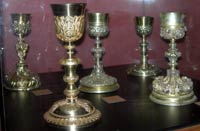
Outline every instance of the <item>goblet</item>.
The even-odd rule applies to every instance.
[[[49,125],[54,125],[58,127],[64,128],[85,127],[93,124],[100,119],[101,115],[100,111],[95,108],[89,101],[82,99],[77,99],[79,91],[75,84],[78,80],[78,75],[76,74],[76,70],[77,66],[80,62],[80,60],[74,56],[75,42],[81,38],[84,32],[84,16],[86,3],[68,3],[66,4],[53,4],[51,5],[54,15],[54,20],[56,31],[56,35],[58,39],[64,42],[63,44],[67,51],[68,57],[60,60],[60,64],[65,67],[66,71],[63,77],[64,82],[68,85],[64,91],[65,96],[66,94],[66,99],[60,100],[54,103],[52,107],[44,114],[44,118]]]
[[[140,64],[136,64],[132,67],[128,68],[127,73],[128,75],[141,76],[145,77],[150,76],[154,76],[160,73],[162,71],[159,68],[153,65],[148,63],[148,59],[147,50],[148,42],[146,41],[146,37],[150,35],[152,31],[153,21],[153,17],[147,16],[139,16],[135,18],[136,22],[136,31],[139,36],[142,37],[142,40],[140,44],[141,50],[141,57]]]
[[[167,76],[157,76],[153,82],[153,90],[150,96],[150,98],[153,102],[164,105],[173,106],[177,106],[190,104],[194,102],[197,99],[193,91],[193,83],[191,79],[184,76],[181,77],[180,74],[179,70],[176,69],[177,64],[178,65],[177,61],[181,54],[176,47],[176,45],[175,41],[179,39],[181,39],[185,36],[186,28],[184,21],[185,16],[183,13],[175,12],[169,12],[165,13],[161,13],[160,17],[161,21],[161,25],[160,34],[161,37],[167,40],[170,40],[169,48],[165,55],[169,60],[169,63],[170,69],[167,69]]]
[[[19,60],[16,66],[16,71],[14,74],[6,75],[6,83],[5,88],[10,90],[19,91],[26,91],[37,88],[40,86],[40,80],[37,74],[35,74],[31,72],[30,71],[25,63],[25,59],[27,54],[28,48],[29,48],[27,43],[24,41],[23,37],[29,34],[31,29],[31,22],[30,24],[31,15],[29,14],[11,14],[12,24],[11,22],[11,27],[15,35],[18,36],[18,41],[16,45],[16,49]]]
[[[95,46],[91,51],[94,56],[94,61],[95,63],[92,71],[90,75],[83,77],[80,81],[80,91],[91,93],[105,93],[114,91],[118,89],[119,87],[118,82],[117,84],[117,79],[113,77],[106,74],[103,69],[102,58],[102,57],[105,52],[105,48],[103,47],[102,46],[100,38],[106,37],[107,36],[109,32],[108,25],[108,14],[106,13],[89,13],[88,16],[88,32],[91,37],[95,38]]]

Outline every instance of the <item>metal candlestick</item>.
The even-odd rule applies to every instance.
[[[83,77],[80,81],[80,91],[91,93],[105,93],[114,91],[118,89],[119,87],[118,82],[117,84],[117,79],[113,77],[106,74],[103,69],[102,58],[102,57],[105,52],[105,48],[103,47],[102,47],[100,38],[105,37],[107,36],[109,32],[108,25],[108,14],[102,13],[89,13],[88,16],[88,32],[90,36],[95,38],[96,39],[95,43],[95,47],[91,49],[93,56],[94,54],[94,60],[95,62],[92,73],[88,76]]]
[[[11,27],[15,35],[18,36],[18,42],[16,45],[17,54],[19,59],[19,60],[16,66],[16,71],[15,73],[10,75],[6,75],[6,83],[5,88],[10,90],[17,91],[26,91],[37,88],[40,86],[40,81],[38,75],[31,72],[30,71],[25,63],[25,59],[27,54],[28,48],[28,44],[24,41],[23,37],[27,35],[30,32],[31,28],[30,20],[31,16],[30,14],[11,14],[12,22]]]
[[[140,43],[141,51],[141,60],[140,64],[136,64],[132,67],[131,67],[127,70],[127,74],[137,76],[144,76],[142,77],[150,76],[154,76],[160,73],[162,71],[159,68],[153,65],[149,64],[148,63],[147,46],[148,44],[146,40],[146,37],[151,34],[152,30],[153,21],[153,17],[145,16],[139,16],[141,17],[136,17],[136,29],[137,33],[141,38],[142,36],[142,42]]]
[[[160,18],[161,16],[161,30],[160,35],[165,39],[170,40],[169,48],[165,55],[169,60],[169,65],[171,68],[167,70],[167,76],[157,76],[153,82],[153,90],[150,96],[150,98],[153,102],[164,105],[173,106],[177,106],[190,104],[194,102],[197,99],[193,91],[193,84],[192,80],[186,77],[187,76],[180,77],[180,72],[176,68],[177,64],[178,65],[177,61],[181,54],[176,47],[176,45],[175,41],[184,37],[186,29],[184,22],[185,15],[181,13],[173,12],[171,12],[167,13],[161,13]]]
[[[53,4],[51,5],[54,15],[54,19],[56,30],[56,34],[57,38],[66,43],[63,43],[67,51],[68,58],[61,59],[60,64],[65,67],[66,71],[65,76],[64,74],[63,80],[67,83],[67,87],[64,91],[65,96],[66,94],[66,99],[60,100],[54,103],[52,107],[44,114],[44,118],[50,125],[54,125],[63,128],[70,128],[85,127],[93,124],[100,119],[101,115],[100,111],[95,108],[89,101],[82,99],[77,99],[79,91],[75,84],[79,78],[76,72],[77,65],[80,63],[80,60],[74,56],[75,43],[74,42],[78,40],[82,37],[84,30],[84,23],[85,17],[84,19],[85,8],[86,4],[82,3],[68,3],[66,4]]]

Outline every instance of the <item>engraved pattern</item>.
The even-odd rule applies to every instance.
[[[83,80],[82,78],[80,82],[82,86],[83,85],[89,87],[104,86],[108,85],[112,85],[116,83],[117,83],[117,79],[108,75],[104,73],[100,73],[98,74],[94,72],[92,72],[89,76],[83,78]]]
[[[103,25],[94,25],[96,26],[89,25],[88,30],[88,31],[91,36],[100,37],[104,37],[108,34],[109,30],[107,26]]]
[[[141,35],[145,35],[146,36],[150,34],[152,30],[152,26],[136,26],[136,31]]]
[[[96,109],[91,105],[89,101],[81,99],[78,99],[76,103],[87,112],[87,113],[80,115],[75,115],[73,116],[69,115],[65,116],[56,114],[53,112],[58,108],[64,105],[69,104],[66,100],[62,100],[55,102],[53,106],[49,109],[49,111],[44,114],[44,118],[48,123],[53,124],[64,127],[74,125],[74,126],[83,127],[86,125],[91,124],[95,122],[100,119],[101,115],[100,111]]]
[[[19,59],[17,64],[16,71],[14,74],[6,76],[7,84],[9,86],[5,87],[10,90],[21,91],[27,91],[36,88],[40,86],[40,80],[38,75],[33,73],[28,69],[26,64],[25,63],[25,59],[27,54],[28,48],[28,44],[24,41],[23,36],[27,35],[30,31],[30,21],[23,20],[17,19],[19,20],[14,20],[12,24],[11,25],[12,29],[16,36],[18,36],[18,42],[16,45],[17,54]],[[18,15],[19,18],[22,15]],[[25,15],[24,17],[26,17]]]
[[[11,27],[13,31],[15,34],[15,35],[19,36],[21,34],[23,36],[29,33],[30,31],[30,25],[31,27],[30,21],[24,22],[24,21],[20,23],[18,23],[20,22],[16,20],[12,22],[14,23],[11,24]]]
[[[196,97],[193,92],[193,84],[192,80],[186,77],[187,76],[180,77],[180,72],[176,69],[177,63],[178,58],[182,55],[181,54],[176,47],[176,45],[175,40],[183,38],[185,34],[186,28],[183,22],[181,25],[177,26],[171,25],[161,27],[160,34],[160,36],[166,39],[170,40],[170,47],[166,53],[165,52],[165,56],[169,59],[169,64],[171,68],[167,70],[167,76],[159,76],[154,79],[153,84],[153,91],[151,95],[150,94],[150,99],[155,102],[160,104],[167,105],[177,106],[190,104],[196,100]],[[178,23],[174,24],[178,25]]]
[[[56,28],[56,36],[61,40],[67,42],[72,42],[77,40],[81,38],[83,34],[84,28],[84,15],[80,15],[82,16],[73,16],[75,17],[69,16],[54,16]]]
[[[181,27],[168,28],[166,27],[161,27],[160,32],[160,36],[164,38],[165,39],[177,39],[175,40],[183,38],[185,34],[186,28],[187,27],[183,26]]]
[[[185,77],[180,77],[179,72],[178,70],[173,71],[169,70],[167,70],[167,76],[165,77],[162,76],[156,77],[154,81],[153,82],[153,90],[158,93],[161,94],[175,95],[174,96],[189,94],[193,89],[193,84],[191,80],[191,79],[188,78],[184,76]]]

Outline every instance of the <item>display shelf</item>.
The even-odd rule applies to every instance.
[[[147,78],[135,77],[127,76],[126,69],[132,65],[121,65],[123,66],[108,67],[104,70],[109,74],[116,77],[120,86],[119,90],[113,93],[99,94],[80,93],[78,97],[90,100],[96,108],[100,110],[102,114],[102,117],[100,121],[94,125],[90,127],[81,129],[75,129],[82,131],[144,131],[167,130],[176,129],[200,123],[200,108],[198,105],[194,104],[183,106],[174,107],[159,105],[152,102],[149,98],[150,93],[152,88],[151,83],[154,78]],[[28,92],[11,92],[7,90],[4,91],[5,101],[6,119],[6,123],[7,131],[63,131],[63,129],[52,127],[46,124],[43,118],[43,114],[47,111],[54,102],[63,98],[65,98],[63,94],[64,87],[64,83],[62,80],[63,72],[56,72],[50,73],[40,74],[41,81],[42,85],[39,89],[48,89],[54,93],[51,94],[38,96],[34,95],[32,91]],[[109,104],[103,101],[102,98],[106,96],[113,96],[117,95],[127,100],[121,103]],[[200,98],[200,81],[193,80],[194,84],[194,90],[197,97]],[[77,73],[82,77],[89,74],[92,69],[84,70],[79,69]]]

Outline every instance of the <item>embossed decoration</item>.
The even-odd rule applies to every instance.
[[[139,64],[135,64],[127,69],[127,73],[128,75],[139,76],[146,77],[150,76],[154,76],[160,73],[162,71],[159,68],[153,65],[148,63],[148,43],[146,39],[147,36],[151,34],[153,25],[153,17],[147,16],[138,16],[140,17],[136,17],[136,29],[137,35],[138,35],[142,38],[140,43],[141,55],[140,62]]]
[[[150,34],[152,30],[152,26],[138,26],[137,25],[136,30],[139,34],[140,35],[145,35],[146,36]]]
[[[81,38],[83,34],[84,28],[84,15],[80,15],[82,16],[73,16],[75,17],[69,16],[54,16],[56,28],[56,36],[61,40],[67,42],[72,42],[77,40]]]
[[[71,108],[70,104],[72,103],[65,101],[67,100],[61,100],[54,103],[54,107],[53,105],[49,110],[50,113],[45,112],[44,117],[48,122],[49,123],[63,127],[65,127],[67,125],[74,125],[78,127],[84,127],[86,125],[91,124],[97,121],[101,116],[101,115],[100,111],[95,109],[95,108],[89,101],[82,99],[78,99],[74,108],[79,107],[83,108],[86,112],[79,115],[67,114],[63,115],[65,114],[60,115],[56,113],[56,112],[59,107],[68,108],[66,107]],[[77,112],[78,114],[78,111],[82,111],[81,110],[77,110]],[[70,110],[69,108],[68,110]],[[60,119],[61,118],[63,119]]]
[[[160,36],[164,38],[165,39],[179,39],[183,38],[185,34],[186,28],[185,26],[184,26],[180,28],[176,27],[175,26],[176,30],[167,28],[165,27],[161,27],[160,32]]]
[[[16,33],[14,34],[18,36],[21,35],[23,36],[29,33],[31,29],[30,26],[31,26],[30,21],[22,22],[18,23],[20,22],[16,20],[12,22],[14,23],[11,24],[11,28],[12,28],[14,33]]]
[[[108,34],[109,30],[107,26],[103,25],[100,25],[96,26],[89,26],[88,29],[89,34],[92,36],[104,37]]]
[[[100,13],[89,13],[88,18],[88,33],[91,37],[95,39],[95,47],[92,48],[91,51],[94,57],[94,63],[93,69],[90,75],[83,77],[80,81],[80,91],[91,93],[106,93],[116,91],[119,87],[118,82],[117,84],[117,79],[113,77],[108,75],[104,72],[103,65],[102,61],[103,55],[105,52],[105,48],[103,47],[102,46],[101,38],[107,36],[109,32],[108,25],[108,14]]]
[[[184,14],[180,13],[173,12],[169,13],[165,13],[161,14],[161,30],[160,35],[165,39],[170,40],[169,48],[165,55],[169,60],[169,63],[170,69],[167,69],[167,75],[165,76],[159,76],[154,79],[153,84],[153,90],[150,96],[150,98],[153,102],[164,105],[173,106],[178,106],[185,105],[193,103],[197,99],[193,91],[193,83],[191,79],[185,76],[180,77],[180,72],[176,69],[178,58],[181,57],[181,52],[178,51],[175,41],[184,37],[186,29],[184,22],[183,23]]]
[[[43,116],[46,122],[57,127],[66,128],[75,128],[86,127],[91,125],[95,123],[102,117],[100,111],[95,108],[88,100],[78,99],[79,90],[76,85],[77,80],[78,81],[79,77],[76,73],[76,69],[81,60],[75,57],[75,45],[73,42],[78,40],[82,37],[84,30],[84,16],[85,8],[86,4],[82,3],[69,3],[67,4],[52,4],[51,6],[55,15],[54,18],[56,30],[56,34],[57,38],[66,43],[64,46],[67,51],[67,58],[62,58],[59,63],[64,66],[65,72],[63,79],[66,84],[66,87],[64,91],[65,99],[55,102],[49,110]]]
[[[18,41],[16,45],[16,49],[17,53],[19,59],[16,67],[16,71],[14,74],[10,74],[6,75],[6,89],[17,91],[26,91],[37,88],[40,86],[40,80],[38,75],[30,71],[25,63],[25,59],[29,48],[28,44],[24,41],[23,36],[27,35],[30,31],[31,26],[30,21],[30,14],[12,14],[12,20],[11,27],[15,35],[18,36]]]

